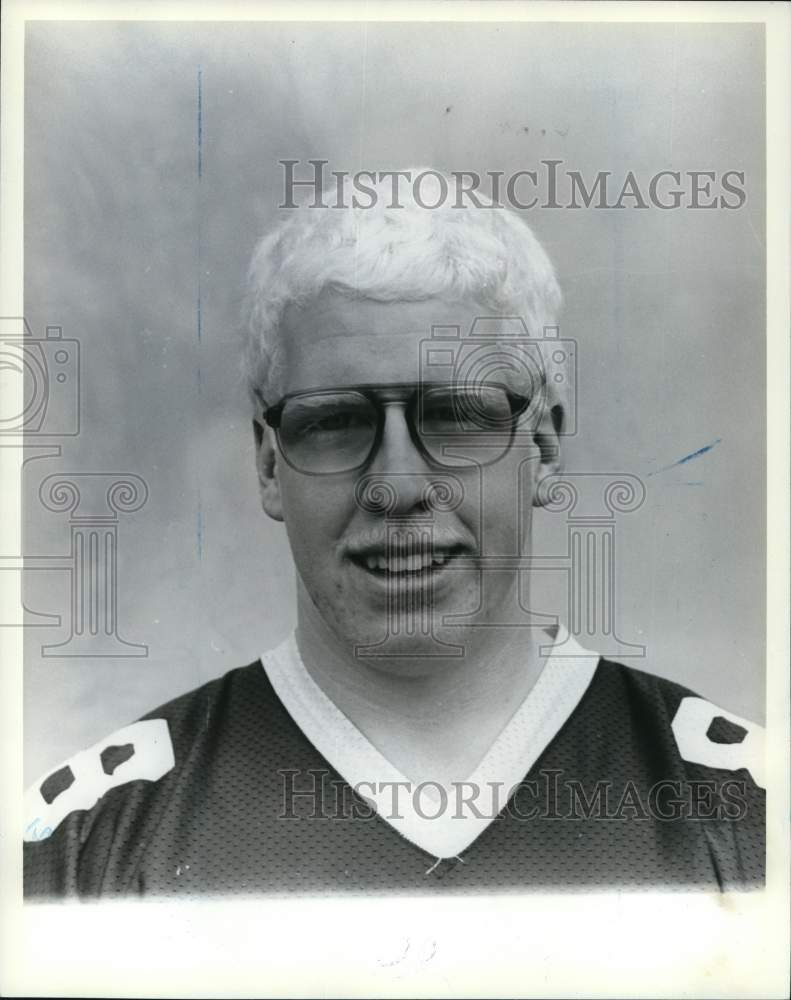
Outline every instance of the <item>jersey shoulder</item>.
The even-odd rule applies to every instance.
[[[647,741],[659,741],[666,744],[671,753],[676,754],[685,767],[695,778],[722,777],[724,772],[746,772],[753,783],[760,788],[765,788],[765,728],[718,705],[677,682],[602,658],[592,685],[592,696],[613,705],[618,704],[626,711],[633,727],[640,730]]]
[[[127,830],[130,843],[136,839],[144,842],[146,832],[165,808],[181,774],[195,757],[211,750],[211,745],[223,739],[230,720],[229,701],[257,698],[267,701],[269,684],[259,661],[229,672],[166,703],[75,754],[33,782],[25,793],[23,831],[25,850],[25,895],[63,894],[76,876],[76,859],[90,840],[92,844],[117,842],[120,827]]]

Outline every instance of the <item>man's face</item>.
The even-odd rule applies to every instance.
[[[268,427],[258,448],[258,464],[265,510],[284,520],[301,583],[300,600],[309,600],[347,651],[387,640],[395,658],[376,663],[381,668],[406,668],[401,659],[424,656],[427,671],[440,641],[467,648],[477,637],[475,627],[496,625],[518,582],[517,569],[482,569],[478,557],[523,555],[529,544],[531,512],[537,480],[553,468],[558,456],[548,414],[538,427],[534,418],[522,423],[537,433],[518,432],[510,449],[490,465],[491,447],[466,452],[451,470],[437,465],[420,452],[409,432],[406,403],[407,392],[386,393],[380,446],[361,469],[311,476],[287,464]],[[415,383],[426,377],[427,341],[434,325],[458,326],[464,338],[481,308],[468,301],[379,302],[324,292],[308,304],[287,309],[280,335],[285,355],[282,395],[311,389]],[[491,347],[491,366],[486,363],[488,344],[478,348],[478,368],[492,379],[504,378],[515,395],[536,390],[516,375],[498,374],[496,357],[503,357],[495,339]],[[431,381],[451,384],[458,375],[450,365],[431,370]],[[449,625],[447,617],[474,613],[473,623]],[[367,501],[383,495],[376,485],[384,485],[390,502],[381,508]],[[503,441],[510,432],[497,428]]]

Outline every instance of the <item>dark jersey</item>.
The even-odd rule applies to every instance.
[[[123,894],[165,896],[307,893],[324,891],[437,893],[515,890],[645,888],[745,888],[761,885],[764,877],[764,794],[758,784],[761,728],[740,722],[679,685],[602,659],[576,707],[485,830],[458,857],[437,859],[398,833],[318,752],[279,700],[260,662],[236,670],[163,706],[55,770],[29,792],[25,836],[25,893],[28,898],[119,896]]]

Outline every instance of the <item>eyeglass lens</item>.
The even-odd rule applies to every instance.
[[[316,474],[325,474],[350,470],[360,466],[368,459],[379,432],[381,406],[361,392],[351,390],[309,394],[293,397],[287,401],[280,420],[279,437],[281,448],[288,462],[301,471]],[[438,465],[448,467],[468,466],[478,459],[474,448],[486,440],[485,462],[490,462],[502,456],[509,448],[512,436],[514,416],[508,394],[502,386],[475,386],[469,387],[438,387],[419,391],[407,411],[407,418],[426,455]],[[465,447],[471,452],[465,456]]]

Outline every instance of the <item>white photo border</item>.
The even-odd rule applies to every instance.
[[[31,20],[373,20],[745,22],[766,24],[767,91],[767,365],[768,433],[767,656],[769,763],[767,887],[759,892],[720,895],[671,893],[535,894],[503,897],[262,900],[251,903],[108,904],[22,907],[20,846],[22,781],[22,630],[0,629],[2,763],[0,961],[2,995],[61,996],[547,996],[786,996],[788,978],[789,898],[789,642],[789,386],[789,30],[791,7],[764,3],[359,3],[113,2],[54,3],[8,0],[2,11],[2,87],[0,316],[23,315],[24,23]],[[19,459],[11,448],[1,448],[0,551],[20,551]],[[0,601],[18,600],[18,574],[0,574]],[[0,391],[21,400],[21,384],[0,372]]]

